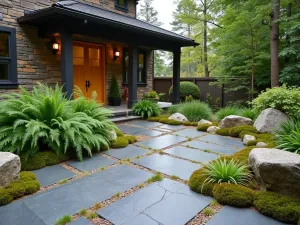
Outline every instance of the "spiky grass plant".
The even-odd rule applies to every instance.
[[[14,93],[2,96],[3,100],[0,103],[0,150],[12,152],[27,158],[41,150],[42,146],[46,146],[54,151],[58,155],[65,154],[69,151],[75,151],[77,158],[82,161],[84,149],[91,157],[92,153],[92,149],[100,150],[100,146],[109,146],[110,131],[116,128],[114,124],[108,120],[109,112],[101,107],[95,100],[88,100],[81,96],[74,100],[67,99],[61,87],[57,85],[53,88],[39,83],[30,93],[22,87],[20,93]]]
[[[159,115],[161,111],[161,109],[158,104],[152,102],[152,101],[147,100],[144,100],[140,101],[133,106],[133,110],[135,114],[144,118],[154,117]]]
[[[298,154],[300,154],[300,121],[298,120],[293,120],[282,123],[280,127],[275,133],[276,138],[275,138],[277,146],[280,149]]]
[[[204,185],[212,183],[229,183],[238,184],[246,186],[250,181],[253,177],[247,165],[233,159],[231,160],[222,159],[218,159],[206,164],[203,168],[203,175],[207,177],[207,178],[203,183],[201,189],[203,189]]]

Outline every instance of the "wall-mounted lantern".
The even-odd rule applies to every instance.
[[[57,53],[59,50],[59,43],[56,42],[55,38],[53,38],[52,42],[52,46],[53,54],[57,54]]]
[[[119,58],[120,54],[120,53],[121,52],[116,49],[114,49],[114,61],[115,61]]]

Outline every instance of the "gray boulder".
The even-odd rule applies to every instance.
[[[168,119],[170,119],[175,120],[181,122],[185,122],[189,120],[182,114],[178,113],[175,113],[171,115]]]
[[[218,126],[210,126],[209,128],[208,126],[207,132],[210,133],[214,133],[221,128],[217,127]]]
[[[226,117],[220,121],[219,126],[221,128],[229,128],[242,125],[252,125],[253,121],[250,119],[245,117],[233,115],[231,115]]]
[[[201,119],[198,123],[198,125],[207,124],[211,125],[213,123],[211,121],[203,119]]]
[[[262,133],[271,133],[277,130],[282,122],[284,122],[288,120],[288,116],[282,112],[278,110],[271,108],[269,108],[262,111],[256,120],[254,124],[254,126],[257,130],[258,131]]]
[[[0,152],[0,187],[4,186],[19,178],[19,173],[21,169],[21,165],[19,156],[16,155],[9,152]]]
[[[267,146],[268,145],[264,142],[258,142],[256,145],[256,147],[263,148]]]
[[[293,153],[281,150],[276,149],[260,148],[255,148],[250,152],[249,159],[249,163],[256,177],[260,184],[261,190],[266,190],[275,192],[279,193],[300,199],[300,155]]]
[[[254,136],[250,135],[245,135],[243,139],[243,143],[246,145],[249,143],[247,142],[253,141],[257,140],[256,139]]]

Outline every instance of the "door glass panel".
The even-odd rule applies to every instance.
[[[89,49],[89,66],[100,66],[100,49],[90,48]]]
[[[8,78],[9,70],[9,64],[7,63],[0,63],[0,80],[8,80],[9,76]]]
[[[78,46],[73,46],[73,64],[76,65],[84,65],[84,47]]]
[[[0,57],[9,57],[9,34],[5,33],[0,33]]]

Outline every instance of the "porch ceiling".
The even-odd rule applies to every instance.
[[[20,24],[28,24],[40,27],[40,34],[44,34],[48,32],[59,32],[66,29],[72,33],[92,36],[103,37],[111,40],[120,41],[135,45],[139,45],[149,47],[155,49],[173,50],[175,48],[189,46],[196,46],[198,45],[194,40],[163,29],[141,21],[134,18],[105,10],[101,8],[86,4],[71,0],[66,1],[61,1],[54,4],[51,7],[40,10],[33,11],[17,19]]]

